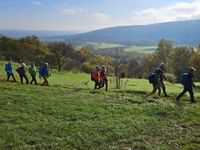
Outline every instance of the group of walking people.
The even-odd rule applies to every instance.
[[[25,63],[22,63],[16,70],[16,71],[19,75],[21,83],[22,85],[24,82],[24,78],[26,82],[26,84],[29,84],[29,80],[27,72],[28,72],[31,77],[30,85],[31,84],[35,83],[36,86],[38,84],[37,79],[37,74],[39,74],[39,77],[44,79],[43,83],[40,85],[44,86],[48,86],[49,85],[48,78],[50,75],[49,66],[48,68],[48,63],[46,63],[41,67],[38,69],[36,67],[34,63],[31,63],[30,67],[28,69]],[[12,79],[14,80],[11,81],[16,82],[16,77],[15,79],[14,71],[11,61],[10,61],[5,65],[5,69],[7,76],[7,81],[10,81],[10,77],[14,78]]]
[[[165,97],[169,97],[169,96],[166,91],[166,89],[164,81],[167,80],[166,75],[165,77],[166,65],[163,63],[161,63],[159,67],[148,77],[149,82],[151,83],[153,88],[152,91],[146,96],[150,96],[154,94],[158,91],[158,95],[161,96],[161,92],[162,90]],[[190,96],[190,101],[195,104],[193,89],[195,86],[193,82],[193,79],[195,71],[196,71],[195,68],[191,67],[188,71],[187,73],[183,73],[180,78],[180,81],[183,86],[183,90],[176,98],[177,102],[181,102],[181,97],[187,92],[189,92]],[[101,89],[105,84],[106,88],[106,92],[108,89],[108,81],[106,75],[106,68],[103,64],[102,67],[96,66],[96,70],[95,71],[91,73],[91,80],[94,81],[95,85],[94,84],[94,89]]]
[[[51,75],[49,70],[48,63],[46,63],[41,67],[38,70],[33,62],[28,69],[25,63],[22,63],[16,70],[19,75],[21,82],[22,85],[25,78],[26,84],[29,84],[29,80],[27,76],[27,69],[29,74],[30,74],[31,78],[30,84],[35,83],[36,85],[38,84],[37,80],[37,76],[38,72],[40,78],[42,77],[44,81],[41,85],[44,86],[48,86],[49,84],[48,79],[50,75]],[[153,88],[152,91],[146,96],[150,96],[154,94],[158,91],[158,95],[161,96],[161,88],[165,97],[169,97],[169,96],[166,92],[166,88],[164,82],[164,80],[168,80],[167,79],[165,75],[166,65],[162,62],[159,67],[148,77],[149,82],[151,83]],[[196,72],[195,68],[191,67],[188,71],[187,73],[183,73],[180,79],[180,80],[183,85],[183,90],[176,98],[176,99],[179,103],[181,98],[186,92],[189,92],[190,96],[191,103],[195,103],[193,89],[195,86],[193,82],[194,73]],[[94,89],[100,89],[104,87],[105,86],[106,87],[106,91],[108,91],[108,80],[106,74],[106,69],[105,65],[102,65],[101,68],[98,66],[96,66],[96,70],[95,71],[91,73],[91,80],[94,81],[95,85],[94,84]],[[5,69],[7,76],[7,81],[9,81],[11,76],[13,78],[13,82],[16,82],[16,78],[15,78],[12,64],[10,61],[5,65]]]
[[[164,63],[160,63],[162,64],[148,77],[149,82],[152,84],[153,88],[152,92],[147,95],[148,96],[150,96],[156,93],[157,89],[158,91],[158,95],[161,96],[161,88],[163,91],[163,93],[165,97],[169,97],[169,96],[166,92],[166,88],[164,82],[164,80],[168,80],[167,79],[164,73],[164,72],[166,69],[166,67]],[[188,71],[188,72],[182,74],[180,78],[180,81],[183,86],[183,90],[176,98],[177,102],[181,102],[181,97],[187,92],[189,92],[190,96],[190,101],[193,103],[195,103],[194,96],[193,87],[195,87],[195,84],[193,82],[194,72],[195,74],[196,69],[192,67],[190,67]]]
[[[101,68],[98,66],[96,66],[96,70],[95,71],[91,73],[91,80],[95,82],[94,89],[100,89],[104,87],[104,86],[106,87],[106,91],[108,91],[108,80],[106,76],[106,68],[103,64],[101,67]]]

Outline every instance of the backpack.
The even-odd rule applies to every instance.
[[[148,77],[149,83],[151,84],[156,82],[156,73],[151,73]]]
[[[16,70],[17,73],[18,71],[19,75],[22,71],[22,68],[20,67],[19,66]]]
[[[183,86],[184,85],[187,83],[188,79],[188,73],[183,73],[180,78],[180,82]]]
[[[91,72],[91,81],[95,81],[95,79],[93,75],[95,72]]]

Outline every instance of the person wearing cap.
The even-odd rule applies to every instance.
[[[31,75],[32,79],[30,83],[31,85],[34,81],[36,86],[37,85],[36,74],[37,74],[37,70],[34,63],[32,61],[31,65],[28,70],[29,74]]]
[[[5,65],[5,70],[7,74],[7,81],[9,81],[10,77],[11,75],[13,79],[13,82],[16,82],[15,75],[14,77],[12,63],[10,61]]]
[[[105,83],[106,86],[106,92],[108,89],[108,81],[106,75],[106,69],[105,65],[102,65],[100,73],[103,83],[102,86],[103,88]]]
[[[18,73],[20,77],[21,83],[22,85],[23,83],[23,77],[26,81],[26,84],[30,84],[29,83],[26,73],[26,64],[24,63],[23,62],[17,70],[16,70]]]
[[[148,96],[150,96],[156,93],[157,89],[159,93],[159,95],[160,97],[161,91],[160,76],[162,74],[162,70],[159,68],[158,67],[155,71],[154,82],[152,84],[153,89],[152,92],[147,95]]]
[[[160,75],[160,81],[161,87],[163,91],[165,97],[169,97],[169,96],[166,92],[166,88],[164,82],[164,80],[168,80],[167,79],[164,73],[164,72],[166,69],[166,65],[163,63],[161,63],[159,68],[161,69],[162,73]]]
[[[196,69],[192,67],[188,70],[187,74],[187,78],[183,86],[184,86],[183,91],[178,95],[176,99],[178,103],[179,101],[180,103],[180,98],[187,92],[189,92],[190,96],[190,99],[192,103],[195,103],[193,89],[194,86],[195,88],[195,84],[193,82],[194,72],[195,74]]]
[[[43,67],[41,67],[40,72],[40,76],[43,76],[41,77],[45,80],[44,81],[41,85],[42,86],[49,86],[49,84],[48,79],[51,74],[50,75],[49,67],[48,63],[45,63]]]

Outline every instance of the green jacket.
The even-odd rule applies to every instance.
[[[29,74],[33,76],[35,76],[37,74],[37,70],[36,67],[30,67],[28,70]]]

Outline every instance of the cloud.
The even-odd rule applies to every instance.
[[[112,18],[108,15],[103,13],[91,13],[90,16],[94,19],[98,21],[100,21],[104,22],[109,20]]]
[[[63,8],[65,9],[61,9],[61,11],[65,16],[66,19],[71,20],[71,22],[77,22],[75,23],[74,23],[73,27],[76,27],[76,29],[83,30],[89,30],[101,28],[113,26],[113,19],[110,15],[100,12],[92,11],[88,9],[76,8]],[[79,29],[80,28],[82,29]]]
[[[100,22],[104,22],[104,23],[109,21],[111,20],[111,16],[108,15],[104,13],[98,12],[94,12],[87,9],[77,8],[65,8],[60,11],[69,17],[70,16],[77,17],[86,18],[87,20]]]
[[[60,11],[64,13],[67,15],[76,15],[83,14],[83,15],[88,13],[88,10],[87,9],[77,8],[65,8]]]
[[[200,0],[194,0],[194,1],[190,3],[184,2],[180,2],[175,4],[171,6],[155,9],[156,8],[145,9],[139,12],[135,13],[131,19],[131,23],[136,24],[147,24],[163,22],[175,21],[188,20],[196,19],[200,19]]]
[[[35,0],[33,2],[32,0],[32,5],[39,6],[43,3],[39,2],[41,1]]]

